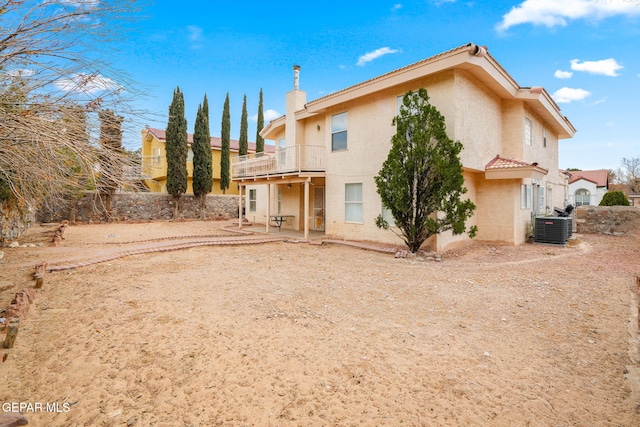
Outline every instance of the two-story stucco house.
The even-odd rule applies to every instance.
[[[142,137],[142,175],[145,186],[152,192],[166,192],[166,180],[167,167],[165,146],[166,142],[165,129],[147,128],[141,131]],[[218,137],[211,137],[212,163],[212,194],[222,194],[220,187],[220,168],[222,148],[222,140]],[[193,140],[193,134],[188,134],[187,139],[188,147],[187,164],[188,178],[186,194],[193,194],[192,180],[193,176],[193,154],[191,147]],[[239,153],[239,141],[230,139],[230,158]],[[238,194],[238,185],[233,181],[225,193],[229,194]],[[248,142],[248,153],[255,153],[255,143]],[[265,151],[273,151],[273,146],[265,145]]]
[[[467,44],[309,102],[299,86],[299,67],[294,67],[294,89],[286,94],[286,115],[270,122],[262,131],[263,137],[276,141],[276,152],[263,156],[233,157],[231,178],[240,185],[240,192],[247,194],[248,217],[259,220],[275,214],[286,215],[291,228],[304,231],[306,237],[310,230],[323,230],[327,237],[354,240],[366,240],[402,244],[393,232],[377,229],[374,220],[379,214],[387,215],[377,194],[374,178],[388,154],[395,129],[391,121],[398,111],[399,100],[408,90],[427,89],[431,102],[444,115],[449,137],[463,143],[462,159],[467,195],[478,206],[467,226],[478,225],[478,240],[520,244],[528,237],[533,214],[553,213],[553,206],[562,206],[567,197],[567,177],[558,170],[558,139],[573,137],[575,129],[546,91],[540,87],[521,87],[482,46]],[[468,237],[444,233],[426,242],[431,248],[441,250],[466,241]]]

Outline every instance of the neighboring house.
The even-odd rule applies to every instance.
[[[632,207],[633,206],[640,207],[640,194],[629,194],[628,197],[629,200]]]
[[[306,237],[310,230],[324,231],[326,237],[402,244],[401,240],[390,231],[380,230],[375,225],[375,218],[381,214],[389,219],[389,213],[383,208],[374,180],[391,147],[391,139],[395,131],[392,120],[398,112],[401,98],[408,90],[427,89],[432,103],[445,117],[449,137],[464,144],[461,156],[468,196],[478,207],[467,225],[478,225],[478,240],[521,244],[528,237],[532,215],[552,213],[554,206],[562,207],[567,197],[567,177],[558,170],[558,140],[573,137],[575,129],[546,91],[540,87],[520,87],[484,48],[474,44],[467,44],[309,102],[299,87],[299,67],[294,67],[294,89],[286,94],[286,115],[270,122],[261,133],[263,137],[276,141],[276,152],[260,157],[252,155],[233,158],[232,178],[247,195],[247,216],[258,221],[274,214],[286,215],[290,228],[303,231]],[[426,245],[434,249],[441,250],[466,241],[468,237],[445,232],[430,239]]]
[[[569,176],[568,202],[574,206],[589,205],[599,205],[603,196],[609,189],[609,174],[607,170],[592,170],[588,171],[566,171]]]
[[[164,129],[147,128],[142,131],[142,176],[146,187],[153,192],[166,192],[166,180],[167,167],[165,145],[166,141]],[[222,194],[220,184],[221,138],[211,137],[213,184],[211,194]],[[188,144],[187,167],[188,173],[187,194],[193,194],[192,180],[193,176],[193,154],[191,147],[193,140],[193,135],[188,133]],[[239,152],[239,141],[230,139],[230,159]],[[238,184],[230,181],[230,185],[225,194],[238,194]],[[248,153],[255,153],[255,143],[248,143]],[[273,146],[265,145],[265,151],[273,151]]]

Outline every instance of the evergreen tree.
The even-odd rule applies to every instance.
[[[202,106],[199,104],[195,123],[192,147],[193,155],[193,189],[194,195],[200,199],[201,213],[201,218],[205,219],[206,195],[212,191],[212,159],[210,129],[209,125],[208,100],[205,94]]]
[[[263,100],[263,93],[261,88],[260,90],[259,101],[257,119],[256,144],[256,153],[264,152],[264,138],[259,134],[264,127],[264,123]]]
[[[179,200],[182,194],[186,193],[187,185],[187,169],[186,164],[188,147],[187,144],[187,122],[184,113],[184,97],[178,86],[174,91],[172,102],[169,108],[169,116],[166,131],[166,140],[165,144],[167,164],[167,192],[173,196],[174,200],[174,219],[177,219],[179,208]]]
[[[248,131],[247,114],[246,99],[246,95],[244,95],[242,110],[241,119],[240,129],[239,146],[239,155],[242,156],[248,154]]]
[[[221,130],[221,154],[220,187],[224,194],[225,194],[230,185],[230,166],[229,162],[230,152],[230,121],[229,98],[228,92],[224,103]]]
[[[609,191],[605,193],[599,205],[600,206],[631,206],[629,200],[622,191]]]
[[[378,174],[374,179],[383,204],[391,213],[400,232],[396,233],[404,240],[411,252],[415,253],[428,238],[443,231],[452,230],[454,235],[466,232],[466,221],[473,213],[475,206],[470,200],[461,201],[460,197],[468,191],[463,185],[464,181],[462,166],[459,155],[463,147],[461,142],[451,140],[446,133],[445,119],[434,106],[430,104],[426,89],[420,89],[416,92],[409,91],[405,94],[399,115],[393,119],[393,123],[398,129],[392,140],[392,147]],[[377,216],[376,225],[387,230],[389,225],[382,216]],[[477,229],[474,225],[469,232],[470,238],[475,236]]]

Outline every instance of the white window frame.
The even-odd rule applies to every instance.
[[[345,183],[345,222],[350,223],[354,223],[363,224],[363,193],[362,182],[358,183]],[[359,188],[359,199],[355,198],[349,201],[351,191],[347,189],[351,187],[355,188]],[[356,214],[350,217],[350,213],[354,213]],[[356,209],[354,212],[354,208]]]
[[[586,205],[590,205],[591,203],[591,191],[587,189],[583,188],[579,188],[581,189],[577,189],[574,193],[574,203],[577,208],[577,206]],[[584,204],[585,198],[589,202],[585,203]]]
[[[248,193],[249,207],[249,212],[253,212],[255,213],[257,209],[257,190],[255,189],[249,189]]]
[[[524,122],[524,141],[525,145],[532,145],[532,122],[529,118],[525,117]]]
[[[384,207],[384,206],[381,202],[381,214],[382,218],[386,221],[389,226],[395,226],[395,219],[392,214],[390,210]]]
[[[532,188],[530,184],[522,184],[521,187],[521,209],[531,209],[532,203]]]
[[[348,112],[343,112],[331,116],[331,151],[344,151],[348,149]],[[338,141],[341,145],[336,146],[335,136],[344,134],[345,141],[342,147],[342,141]],[[343,126],[342,121],[344,120],[345,124]]]

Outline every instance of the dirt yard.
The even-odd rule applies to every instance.
[[[635,273],[640,273],[640,237],[582,235],[567,248],[529,244],[511,247],[478,244],[443,254],[441,261],[423,261],[333,244],[317,245],[281,242],[240,246],[211,246],[130,256],[84,267],[47,274],[11,350],[0,350],[8,358],[0,367],[0,402],[6,410],[12,402],[31,403],[33,411],[24,411],[30,426],[527,426],[640,426],[639,361]],[[37,261],[80,260],[133,245],[123,243],[173,236],[216,234],[223,222],[194,222],[70,226],[61,246],[2,248],[5,257],[0,261],[0,307],[6,306],[16,291],[33,286],[33,267]],[[19,243],[45,242],[53,235],[53,227],[35,226]],[[36,402],[45,405],[59,404],[56,412],[37,411]]]

